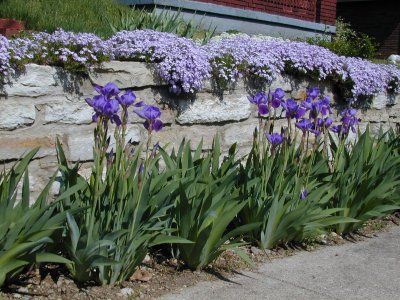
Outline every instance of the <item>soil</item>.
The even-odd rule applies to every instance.
[[[231,251],[227,251],[205,270],[199,272],[186,269],[175,259],[166,259],[161,256],[148,257],[138,271],[132,276],[131,280],[118,285],[110,286],[79,286],[67,276],[66,270],[58,266],[45,266],[22,275],[14,282],[0,291],[0,299],[22,299],[26,300],[41,299],[132,299],[152,299],[167,293],[175,292],[202,281],[218,280],[222,279],[226,280],[233,275],[243,269],[256,268],[257,264],[293,255],[300,251],[314,251],[322,247],[360,241],[376,236],[377,232],[385,230],[400,223],[399,214],[367,222],[363,229],[353,234],[342,237],[334,233],[318,237],[300,244],[283,245],[272,250],[263,251],[253,247],[243,248],[255,264],[249,267]]]

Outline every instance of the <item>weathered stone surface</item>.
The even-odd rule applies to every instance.
[[[50,155],[56,155],[55,146],[55,136],[49,134],[45,134],[41,135],[37,134],[37,136],[33,135],[31,136],[29,135],[11,136],[10,135],[1,137],[0,150],[0,161],[9,160],[13,160],[21,158],[25,154],[26,154],[34,148],[39,147],[39,150],[36,156],[36,158],[44,157]]]
[[[68,135],[67,139],[68,153],[68,158],[72,161],[88,161],[93,159],[93,150],[94,139],[92,130],[82,131],[81,132]]]
[[[372,98],[371,107],[371,108],[376,109],[382,109],[386,107],[390,102],[388,95],[385,93],[379,93]]]
[[[388,131],[391,127],[389,122],[373,123],[363,122],[359,124],[359,128],[361,132],[365,132],[365,131],[368,125],[369,127],[370,133],[373,135],[378,136],[380,132],[381,128],[383,133],[384,132]]]
[[[136,62],[132,62],[113,61],[109,62],[104,62],[100,68],[95,68],[89,71],[89,76],[92,82],[103,86],[109,82],[113,82],[120,88],[130,88],[139,87],[160,85],[160,82],[157,81],[150,67],[146,63]]]
[[[362,121],[365,122],[369,122],[374,123],[384,121],[382,120],[387,121],[389,118],[389,114],[387,109],[369,109],[365,110],[361,110],[359,113],[359,116]]]
[[[258,120],[254,118],[247,121],[233,124],[229,124],[225,126],[225,129],[223,133],[223,141],[225,145],[230,145],[236,143],[239,145],[243,145],[250,144],[253,139],[253,134],[255,129],[258,125]]]
[[[389,107],[387,111],[388,111],[389,117],[395,121],[396,122],[400,122],[400,102],[393,106]]]
[[[47,103],[44,108],[45,118],[44,116],[45,123],[56,123],[56,122],[64,124],[88,124],[92,122],[93,109],[84,102],[78,103],[73,103],[64,101],[66,102],[52,103]]]
[[[32,103],[15,101],[1,100],[0,103],[0,130],[11,130],[25,126],[33,124],[35,120],[36,116],[35,106]]]
[[[287,77],[283,77],[282,75],[278,74],[277,74],[274,80],[270,83],[269,87],[273,92],[276,88],[280,88],[282,89],[286,92],[291,92],[293,89],[291,82],[291,80]]]
[[[95,94],[92,87],[92,81],[103,85],[112,80],[122,88],[134,88],[137,100],[160,107],[162,111],[162,120],[166,125],[165,129],[153,135],[152,145],[159,141],[162,146],[178,147],[183,138],[191,140],[194,149],[203,137],[203,148],[207,150],[211,149],[213,139],[216,133],[221,135],[222,150],[226,151],[231,144],[237,142],[239,156],[246,155],[250,149],[254,129],[258,124],[256,106],[250,104],[247,98],[252,88],[241,79],[233,90],[218,92],[210,81],[206,81],[204,89],[192,97],[170,94],[167,87],[159,83],[146,64],[131,62],[112,62],[104,64],[100,70],[92,70],[90,78],[78,75],[56,68],[31,64],[27,66],[25,73],[11,80],[11,84],[4,86],[0,104],[0,161],[14,161],[35,147],[41,147],[37,157],[30,169],[35,190],[39,191],[57,167],[55,147],[56,136],[60,134],[67,155],[71,161],[83,160],[85,168],[81,172],[91,173],[89,168],[92,163],[93,131],[95,124],[91,123],[92,110],[83,100]],[[382,124],[385,131],[391,126],[400,126],[400,95],[392,95],[380,94],[373,102],[373,107],[359,113],[363,123],[359,127],[365,131],[366,124],[370,123],[371,133],[377,133]],[[288,95],[298,99],[304,98],[306,87],[319,86],[322,93],[333,98],[332,87],[324,82],[315,82],[294,79],[288,76],[278,76],[267,89],[283,88]],[[147,134],[142,125],[143,120],[137,117],[130,108],[127,140],[131,139],[134,143],[145,142]],[[274,132],[280,132],[281,128],[287,126],[286,119],[275,120]],[[110,148],[116,147],[112,137]],[[113,136],[113,128],[110,128],[110,135]],[[57,191],[58,187],[54,185],[53,192]]]
[[[317,87],[321,90],[320,91],[321,95],[329,97],[332,101],[336,98],[333,92],[333,88],[329,83],[323,82],[313,82],[305,80],[301,81],[293,80],[292,83],[292,89],[291,97],[292,97],[297,100],[303,100],[306,96],[306,90],[310,88]]]
[[[42,95],[58,94],[62,93],[63,89],[56,81],[57,73],[57,68],[49,66],[44,66],[33,64],[28,64],[25,68],[24,72],[16,77],[10,79],[10,83],[4,86],[4,94],[8,96],[35,97],[44,96]]]
[[[388,57],[388,61],[393,64],[397,64],[400,65],[400,55],[394,54],[393,54]]]
[[[208,93],[198,93],[195,101],[181,100],[179,102],[179,110],[180,112],[176,120],[181,124],[202,124],[223,122],[232,121],[240,121],[249,118],[252,111],[251,105],[245,93],[235,93],[224,95],[221,100],[215,95]]]
[[[93,130],[91,129],[84,129],[77,132],[70,132],[67,137],[68,157],[71,161],[89,161],[93,159],[93,147],[94,143]],[[136,143],[144,140],[144,134],[138,125],[130,125],[127,129],[126,141],[130,141]],[[115,140],[113,134],[113,128],[109,129],[110,142],[110,146],[109,151],[111,148],[115,149]]]
[[[161,131],[154,134],[153,139],[153,143],[159,142],[162,147],[168,146],[168,150],[174,147],[176,149],[184,138],[191,141],[192,149],[195,149],[202,139],[203,141],[203,149],[211,149],[213,139],[215,134],[219,133],[224,129],[220,126],[208,126],[204,125],[184,126],[178,126],[173,126],[165,128]]]

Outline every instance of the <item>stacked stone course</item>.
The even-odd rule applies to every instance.
[[[55,144],[57,137],[61,140],[70,162],[83,161],[82,173],[89,167],[92,156],[93,131],[92,110],[85,102],[85,98],[93,96],[93,83],[103,85],[108,82],[115,82],[121,89],[133,89],[139,100],[162,107],[162,120],[167,126],[154,136],[154,141],[159,141],[163,146],[168,144],[170,148],[178,146],[183,138],[189,139],[195,144],[204,139],[204,150],[210,149],[214,135],[219,132],[224,150],[236,142],[239,147],[239,155],[245,154],[251,146],[253,132],[258,123],[256,111],[247,98],[249,94],[249,87],[241,81],[233,90],[220,93],[215,91],[210,83],[206,83],[203,90],[192,96],[176,96],[169,93],[168,88],[153,75],[152,66],[144,63],[111,61],[91,70],[87,76],[72,74],[56,67],[28,64],[23,73],[15,75],[1,90],[0,107],[0,162],[8,168],[25,153],[35,147],[41,147],[29,170],[33,192],[39,191],[54,173],[57,167]],[[400,125],[400,96],[380,94],[373,98],[370,108],[362,111],[361,129],[369,123],[373,132],[377,132],[382,125],[384,130]],[[298,80],[288,77],[278,76],[270,85],[271,90],[281,86],[289,97],[300,98],[305,88],[317,85],[311,81]],[[146,139],[146,133],[139,118],[131,112],[128,130],[128,139],[135,143]],[[332,87],[325,83],[320,85],[324,93],[333,98]],[[276,122],[278,127],[286,125],[286,120],[281,119]]]

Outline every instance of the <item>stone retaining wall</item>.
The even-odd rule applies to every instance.
[[[198,143],[203,137],[205,150],[210,148],[213,136],[217,133],[221,134],[222,144],[226,150],[232,143],[238,142],[240,154],[244,154],[250,147],[254,129],[258,122],[255,109],[248,101],[249,87],[242,82],[238,83],[232,91],[220,93],[215,91],[210,83],[206,83],[205,88],[194,96],[175,96],[169,93],[167,88],[153,75],[152,67],[143,63],[111,61],[101,67],[90,71],[89,76],[74,75],[59,68],[32,64],[27,65],[24,72],[11,78],[9,83],[2,87],[0,102],[0,162],[8,167],[29,150],[35,147],[41,148],[30,168],[31,187],[35,193],[43,186],[56,169],[57,165],[55,146],[56,136],[60,137],[69,159],[73,162],[83,161],[82,172],[89,167],[92,156],[93,131],[92,110],[83,100],[94,95],[92,83],[103,85],[108,82],[114,82],[121,88],[134,90],[139,100],[162,107],[162,120],[167,126],[153,138],[163,145],[177,146],[184,137]],[[370,122],[373,131],[377,132],[381,126],[386,129],[400,125],[400,98],[383,94],[375,96],[370,107],[362,112],[362,129]],[[289,77],[278,76],[276,80],[270,84],[270,88],[282,87],[289,97],[299,98],[306,87],[315,86],[312,82],[295,80]],[[147,136],[139,118],[132,113],[130,119],[128,138],[135,142],[143,141]],[[331,86],[324,84],[319,86],[329,96],[334,97]],[[278,126],[287,124],[285,119],[277,120]]]

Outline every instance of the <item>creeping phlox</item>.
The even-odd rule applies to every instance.
[[[293,73],[311,77],[318,80],[333,80],[349,91],[352,102],[363,96],[371,96],[380,92],[400,93],[400,69],[392,65],[381,65],[359,58],[339,56],[324,48],[303,42],[296,42],[278,39],[261,39],[244,35],[232,36],[228,35],[202,46],[194,41],[171,34],[149,30],[121,31],[105,41],[94,34],[66,32],[60,29],[52,33],[36,33],[28,37],[7,40],[4,36],[0,38],[0,74],[4,76],[15,68],[27,63],[34,63],[61,66],[69,69],[83,71],[95,64],[109,60],[130,60],[154,63],[155,71],[170,87],[170,91],[177,94],[195,92],[201,89],[205,80],[212,76],[227,83],[234,83],[242,76],[257,78],[269,82],[281,73]]]

